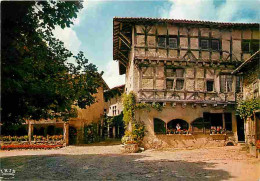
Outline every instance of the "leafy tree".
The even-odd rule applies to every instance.
[[[241,118],[245,120],[246,122],[247,118],[249,118],[253,116],[255,112],[256,111],[260,109],[260,101],[259,97],[258,99],[251,99],[243,100],[239,102],[237,108],[237,112]]]
[[[76,115],[73,104],[83,108],[95,102],[95,97],[92,95],[97,92],[97,88],[101,86],[100,83],[101,76],[97,71],[97,67],[89,62],[80,51],[76,56],[64,47],[64,43],[54,37],[52,32],[56,26],[64,27],[70,27],[73,23],[73,19],[77,17],[77,13],[82,7],[82,3],[78,1],[69,2],[59,1],[48,1],[8,2],[6,1],[1,3],[2,20],[1,63],[2,69],[1,73],[2,93],[2,99],[1,112],[3,124],[19,123],[25,119],[33,119],[38,120],[42,118],[61,118],[66,121],[71,117]],[[72,64],[67,61],[73,57],[77,64]]]

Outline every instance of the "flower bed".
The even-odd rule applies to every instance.
[[[62,142],[63,140],[63,135],[55,135],[51,136],[47,135],[47,137],[34,135],[32,141],[37,142]],[[29,137],[26,135],[24,136],[2,136],[0,137],[0,141],[7,142],[27,142],[29,141]]]
[[[62,145],[14,145],[10,144],[12,145],[5,145],[1,146],[1,150],[6,150],[21,149],[47,149],[60,148],[64,146]]]

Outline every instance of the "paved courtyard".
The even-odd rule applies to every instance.
[[[260,160],[249,156],[245,151],[241,151],[240,147],[227,147],[189,150],[148,150],[141,153],[129,154],[121,154],[121,145],[110,145],[106,146],[98,145],[93,145],[89,146],[70,146],[65,148],[54,150],[32,150],[0,151],[1,163],[1,168],[13,169],[16,171],[14,180],[122,180],[126,181],[131,180],[210,180],[238,180],[257,181],[260,177]]]

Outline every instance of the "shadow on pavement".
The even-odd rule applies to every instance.
[[[46,156],[22,156],[3,158],[1,160],[1,169],[7,168],[16,170],[15,180],[94,180],[157,180],[203,180],[226,180],[232,178],[230,174],[224,170],[214,169],[215,165],[214,163],[199,162],[173,161],[167,160],[143,160],[145,159],[149,159],[149,157],[138,155],[50,155]]]

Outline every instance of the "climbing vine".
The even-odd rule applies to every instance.
[[[123,108],[124,106],[123,113],[123,119],[126,127],[131,123],[135,122],[135,112],[136,104],[136,100],[135,96],[133,92],[130,92],[128,95],[126,94],[123,95]]]
[[[237,108],[237,112],[242,119],[246,120],[254,115],[255,111],[260,109],[260,100],[259,98],[257,99],[251,99],[243,100],[239,102]]]
[[[141,144],[143,139],[145,135],[145,127],[144,123],[135,119],[135,111],[138,109],[145,109],[149,111],[151,111],[152,108],[157,110],[158,111],[162,111],[162,105],[158,103],[151,104],[143,103],[136,103],[136,98],[134,93],[132,92],[131,91],[128,95],[126,94],[123,95],[123,107],[124,105],[123,114],[123,119],[126,129],[129,124],[131,124],[132,131],[128,130],[126,131],[124,137],[122,138],[122,142],[125,143],[134,143]]]
[[[151,104],[145,103],[139,103],[136,105],[136,109],[145,109],[150,112],[152,108],[153,109],[154,109],[160,112],[162,111],[163,107],[160,103],[155,103]]]

